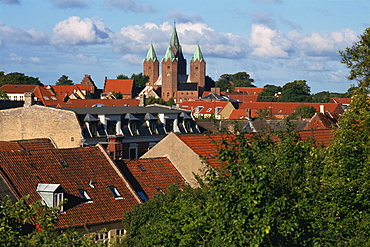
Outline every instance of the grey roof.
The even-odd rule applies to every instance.
[[[140,106],[126,106],[120,107],[114,106],[112,107],[79,107],[65,108],[61,108],[61,109],[73,111],[78,114],[87,114],[110,115],[123,115],[129,113],[133,114],[160,113],[168,114],[175,113],[188,112],[184,110],[169,109],[171,108],[156,106],[148,106],[144,107]]]

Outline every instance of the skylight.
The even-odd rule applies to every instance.
[[[58,99],[54,96],[52,96],[50,97],[54,100],[56,100]]]
[[[46,100],[50,100],[47,96],[43,96],[44,99]]]
[[[109,189],[112,193],[116,200],[119,199],[123,199],[123,198],[119,192],[118,191],[116,187],[112,186],[108,186]]]
[[[85,202],[90,203],[92,203],[93,202],[91,198],[87,193],[86,190],[82,189],[78,189],[78,191],[80,195],[85,201]]]
[[[138,167],[139,167],[141,171],[146,171],[146,170],[143,165],[138,165]]]

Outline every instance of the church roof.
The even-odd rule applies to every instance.
[[[205,61],[205,60],[201,51],[199,44],[197,44],[196,49],[193,56],[191,61],[196,61],[198,60],[200,62]]]
[[[166,53],[163,59],[163,61],[168,61],[166,60],[174,61],[176,58],[174,53],[172,49],[171,50],[171,45],[169,45],[167,49]]]
[[[171,38],[170,43],[170,47],[175,47],[179,52],[181,49],[181,48],[177,33],[175,24],[174,27]]]
[[[156,54],[152,43],[151,43],[146,57],[144,61],[153,61],[153,62],[158,60]]]

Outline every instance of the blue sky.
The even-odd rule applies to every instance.
[[[113,79],[120,74],[130,75],[142,73],[142,62],[152,41],[158,58],[162,59],[168,45],[175,20],[179,38],[188,64],[198,43],[207,62],[207,74],[216,81],[220,75],[246,71],[255,81],[255,86],[262,87],[267,84],[281,85],[294,80],[306,80],[313,93],[322,91],[345,92],[354,81],[347,81],[348,69],[340,63],[338,51],[352,45],[370,24],[370,1],[366,0],[313,0],[309,1],[285,0],[185,0],[51,0],[0,0],[0,71],[24,73],[29,76],[39,77],[43,84],[54,84],[61,75],[67,75],[76,83],[80,83],[85,74],[90,74],[97,86],[102,89],[105,77]]]

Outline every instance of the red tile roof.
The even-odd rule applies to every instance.
[[[350,104],[351,98],[330,98],[330,103],[337,103],[341,104],[348,105]]]
[[[66,95],[64,94],[70,95],[83,90],[77,85],[45,85],[44,88],[48,90],[52,90],[56,95]],[[80,86],[83,87],[87,87],[85,86]]]
[[[36,85],[20,85],[4,84],[0,89],[1,90],[5,91],[9,94],[23,94],[26,92],[33,92],[34,96],[46,106],[54,106],[58,104],[59,103],[63,102],[63,98],[62,96],[58,96],[53,92],[44,88],[44,87]]]
[[[257,102],[258,96],[259,95],[246,95],[242,93],[234,92],[230,93],[227,93],[226,95],[231,98],[240,102]]]
[[[225,139],[231,139],[235,136],[231,135],[223,135],[219,134],[211,135],[197,134],[192,135],[177,135],[180,140],[182,141],[197,154],[212,167],[219,167],[220,164],[216,157],[218,154],[217,150],[219,150],[222,146],[221,140]],[[316,143],[326,146],[330,144],[333,138],[332,130],[326,130],[308,130],[297,132],[302,140],[307,140],[310,138],[314,137]],[[246,134],[246,138],[254,136],[252,134]]]
[[[122,220],[124,212],[131,209],[134,205],[140,202],[133,190],[128,187],[120,176],[107,158],[106,154],[98,147],[88,147],[86,148],[64,149],[34,150],[11,152],[0,152],[0,174],[6,178],[18,197],[30,194],[29,202],[33,202],[41,199],[36,190],[38,183],[55,184],[60,184],[65,190],[64,196],[70,201],[64,206],[66,213],[58,215],[58,221],[55,228],[75,227],[93,224],[105,223]],[[84,189],[92,199],[93,203],[84,203],[77,189]],[[118,191],[121,195],[123,199],[116,199],[107,186],[115,186]],[[65,166],[59,161],[65,161]],[[93,187],[89,186],[91,180]],[[71,204],[75,206],[70,207]]]
[[[76,107],[91,107],[94,105],[98,104],[102,104],[105,106],[138,106],[140,102],[140,100],[136,99],[69,99],[66,103],[62,104],[62,103],[57,106],[57,107],[61,108]]]
[[[159,192],[159,189],[166,193],[169,186],[175,184],[182,186],[186,184],[185,180],[178,171],[173,165],[167,158],[162,157],[160,158],[151,158],[125,161],[126,166],[145,192],[149,199]]]
[[[253,114],[252,113],[252,117],[256,117],[257,115],[256,114],[258,109],[263,109],[265,108],[272,109],[272,114],[275,115],[289,115],[293,113],[297,106],[304,105],[315,107],[316,111],[320,111],[320,105],[324,105],[324,110],[332,113],[336,113],[340,114],[344,112],[344,111],[340,104],[332,103],[310,103],[290,102],[245,102],[238,108],[241,109],[251,109]]]
[[[261,92],[262,92],[264,88],[248,87],[235,87],[234,90],[234,92],[247,92],[249,96],[250,95],[257,95]]]
[[[132,93],[134,82],[134,80],[130,79],[107,79],[105,80],[104,89],[104,93],[115,92],[119,92],[124,95],[131,95]]]
[[[23,140],[9,141],[0,141],[0,151],[8,151],[25,150],[46,149],[51,149],[56,148],[51,140],[52,139],[44,138],[40,138],[38,139]]]
[[[220,107],[222,108],[219,112],[230,102],[222,101],[216,101],[212,102],[206,101],[186,101],[184,102],[180,102],[179,104],[179,108],[181,109],[190,110],[193,112],[191,113],[204,114],[214,114],[215,109],[216,107]],[[202,110],[198,112],[196,108],[198,108],[196,107],[200,106],[204,108]]]

